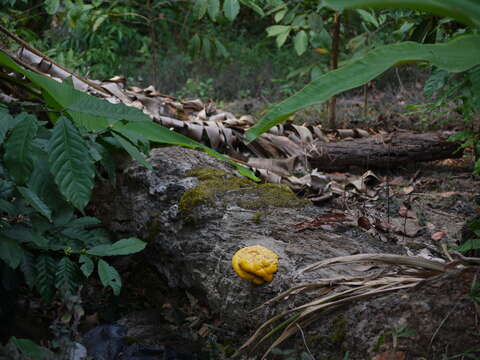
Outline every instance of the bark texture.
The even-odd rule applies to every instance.
[[[448,136],[438,133],[417,134],[407,133],[394,133],[387,136],[377,136],[360,139],[327,143],[318,141],[314,142],[313,149],[310,154],[310,164],[312,168],[317,168],[321,171],[346,169],[350,166],[358,166],[364,168],[393,168],[400,165],[406,165],[413,162],[418,162],[438,160],[450,158],[458,158],[462,157],[462,151],[456,151],[460,148],[458,143],[448,141]]]

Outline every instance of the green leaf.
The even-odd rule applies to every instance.
[[[267,27],[266,29],[268,38],[269,37],[277,36],[277,35],[289,32],[291,28],[290,26],[282,25],[275,25]]]
[[[23,251],[18,242],[12,239],[6,237],[0,234],[0,260],[2,260],[9,266],[14,269],[15,269],[19,266],[21,261],[23,257]]]
[[[294,42],[294,46],[296,51],[299,56],[303,54],[307,49],[308,43],[308,38],[307,33],[303,30],[302,30],[296,34],[293,41]]]
[[[94,264],[92,260],[88,256],[81,254],[79,258],[79,262],[83,265],[80,266],[80,269],[85,276],[86,277],[88,278],[93,272],[94,270]]]
[[[20,211],[15,205],[8,201],[3,199],[0,199],[0,210],[6,213],[11,216],[15,216],[19,215]]]
[[[480,27],[480,3],[476,0],[327,0],[323,3],[336,9],[351,8],[407,8],[415,10],[420,10],[455,19],[464,23]]]
[[[11,197],[15,188],[15,184],[12,182],[4,179],[0,179],[0,198],[3,199],[7,199]]]
[[[37,273],[35,286],[38,291],[42,297],[47,301],[51,299],[53,295],[54,291],[55,278],[56,268],[56,263],[54,259],[50,256],[45,254],[41,254],[37,257],[36,266],[36,271]]]
[[[213,156],[229,163],[236,167],[240,174],[249,178],[255,181],[259,181],[259,179],[247,168],[233,161],[221,154],[183,135],[170,130],[158,124],[151,121],[145,122],[130,122],[121,128],[139,133],[146,137],[149,141],[160,143],[181,146],[196,149],[200,149]],[[116,125],[113,126],[114,131],[116,129]]]
[[[364,22],[365,22],[369,23],[373,25],[377,28],[379,27],[379,24],[377,20],[374,15],[373,16],[370,12],[360,9],[357,10],[357,11],[360,15]]]
[[[17,187],[17,188],[22,195],[29,204],[41,214],[46,217],[49,221],[52,221],[51,215],[51,211],[45,203],[31,190],[25,187]]]
[[[222,57],[227,58],[229,57],[229,53],[223,44],[217,39],[214,40],[216,51],[217,49],[217,56],[224,56]]]
[[[108,124],[110,125],[119,120],[138,121],[145,121],[150,120],[149,116],[145,114],[140,110],[136,108],[127,106],[123,103],[113,104],[105,100],[92,96],[87,95],[81,97],[76,101],[66,107],[66,111],[72,111],[75,113],[80,113],[90,115],[94,117],[105,118],[108,120]]]
[[[56,182],[62,195],[78,209],[82,211],[89,201],[94,183],[94,165],[93,161],[89,155],[88,149],[77,128],[66,117],[60,117],[55,126],[51,137],[48,144],[50,169],[54,176]]]
[[[13,119],[12,117],[6,109],[0,108],[0,146],[4,142],[7,132],[10,129],[9,124]]]
[[[75,227],[86,228],[99,225],[102,224],[100,220],[94,217],[79,217],[81,218],[77,218],[72,221],[68,223],[68,227]]]
[[[223,9],[225,16],[228,20],[233,21],[239,13],[240,7],[238,0],[225,0],[224,2]]]
[[[4,159],[9,172],[15,179],[17,184],[24,184],[28,179],[33,169],[32,150],[33,152],[32,141],[36,134],[38,129],[37,121],[35,117],[28,114],[24,113],[19,115],[22,119],[13,129],[11,134],[5,144],[5,152]]]
[[[149,170],[153,170],[153,166],[148,162],[146,161],[145,157],[135,146],[125,139],[115,133],[112,133],[112,134],[132,158],[137,161],[144,166]]]
[[[46,348],[40,346],[35,343],[29,339],[18,339],[15,337],[11,337],[10,342],[16,346],[22,353],[26,358],[36,360],[42,360],[49,359],[53,358],[53,353]]]
[[[52,15],[56,14],[59,8],[60,2],[60,0],[44,0],[45,8],[46,12],[50,15]]]
[[[259,15],[263,17],[265,14],[264,12],[254,1],[250,0],[240,0],[241,3],[246,6],[250,8],[254,11]]]
[[[57,268],[55,276],[55,286],[60,292],[64,297],[66,296],[75,294],[78,288],[79,284],[79,276],[78,269],[77,265],[70,260],[69,257],[65,256],[60,259],[57,265]]]
[[[207,10],[207,6],[208,6],[207,0],[196,0],[194,5],[193,8],[193,15],[195,19],[201,19],[205,14]]]
[[[287,13],[288,9],[283,9],[279,11],[274,15],[274,21],[277,23],[281,21]]]
[[[103,256],[112,256],[127,255],[139,252],[143,250],[147,244],[147,243],[140,240],[136,238],[126,238],[118,241],[112,244],[100,245],[93,248],[87,251],[88,255]]]
[[[467,252],[467,251],[480,249],[480,239],[476,238],[478,239],[470,239],[463,243],[461,246],[455,247],[456,250],[462,252]]]
[[[107,14],[103,14],[97,18],[94,22],[92,27],[92,31],[95,32],[101,25],[104,21],[108,19],[109,15]]]
[[[120,294],[120,290],[122,285],[121,278],[119,274],[114,267],[110,266],[108,263],[101,259],[99,259],[98,264],[98,274],[103,286],[109,286],[113,289],[114,295],[118,296]]]
[[[20,268],[24,276],[26,284],[27,284],[30,289],[33,289],[35,282],[36,275],[35,264],[35,257],[32,253],[25,251],[23,253],[23,257],[20,266]]]
[[[380,47],[371,51],[364,56],[355,60],[341,68],[327,73],[317,78],[298,92],[275,106],[254,126],[245,133],[245,138],[249,142],[284,120],[292,113],[308,106],[324,102],[334,95],[359,86],[373,79],[391,67],[397,65],[417,61],[425,61],[450,72],[459,72],[464,71],[480,63],[480,35],[465,35],[457,38],[445,44],[420,44],[412,42],[406,42]]]
[[[220,9],[220,4],[219,0],[208,0],[208,8],[207,6],[208,14],[209,16],[212,21],[215,21],[219,13]]]
[[[291,30],[291,27],[289,27],[288,31],[284,33],[278,35],[276,39],[276,43],[278,48],[282,47],[289,35]]]
[[[426,81],[424,85],[424,95],[427,97],[431,97],[446,84],[446,80],[449,74],[446,70],[436,69],[436,70],[432,72],[432,74]]]

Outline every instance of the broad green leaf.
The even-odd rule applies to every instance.
[[[56,14],[59,8],[60,4],[60,0],[44,0],[45,9],[46,11],[49,15],[53,15]]]
[[[48,301],[52,298],[54,291],[55,278],[56,266],[56,261],[49,255],[45,254],[41,254],[37,257],[36,266],[36,279],[35,286],[37,290],[44,299]]]
[[[209,38],[203,37],[202,42],[202,50],[203,54],[206,59],[212,59],[212,49],[211,42]]]
[[[72,221],[68,223],[68,227],[74,227],[89,228],[87,227],[97,226],[101,224],[100,220],[94,217],[90,217],[86,216],[88,217],[83,217],[77,218]]]
[[[158,124],[151,121],[147,121],[145,122],[131,122],[122,127],[127,130],[138,132],[153,142],[174,145],[195,149],[200,149],[212,156],[232,164],[242,176],[245,176],[255,181],[259,181],[252,171],[221,154],[181,134],[172,131]],[[115,124],[113,129],[116,129]]]
[[[400,43],[377,48],[341,68],[327,73],[317,78],[298,92],[275,106],[254,126],[245,133],[245,138],[249,142],[284,120],[292,113],[308,106],[324,102],[334,95],[359,86],[373,79],[391,67],[397,65],[417,61],[429,62],[434,65],[450,72],[458,72],[465,71],[480,63],[480,35],[465,35],[457,38],[445,44],[422,44],[411,42]]]
[[[35,343],[29,339],[18,339],[15,337],[10,338],[10,342],[16,346],[26,358],[36,360],[41,360],[50,359],[54,357],[53,353],[48,349],[40,346]]]
[[[33,152],[32,141],[36,134],[38,129],[37,121],[35,117],[28,114],[24,113],[19,115],[22,119],[13,129],[11,134],[5,143],[5,154],[4,156],[5,162],[10,174],[15,178],[17,184],[24,184],[28,179],[33,169],[32,150]]]
[[[277,35],[289,32],[291,28],[290,26],[282,25],[274,25],[267,28],[266,29],[268,37],[270,37],[277,36]]]
[[[118,241],[112,244],[100,245],[88,250],[88,255],[103,256],[112,256],[127,255],[139,252],[143,250],[147,244],[147,243],[140,240],[136,238],[126,238]]]
[[[86,277],[88,278],[93,272],[94,270],[94,264],[92,260],[88,256],[81,254],[79,258],[79,262],[83,265],[80,266],[80,269],[85,276]]]
[[[16,216],[18,215],[20,210],[13,204],[10,202],[4,199],[0,199],[0,210],[12,216]]]
[[[71,295],[75,294],[78,288],[80,279],[77,265],[73,262],[67,256],[63,256],[58,262],[55,276],[55,286],[60,292],[64,296]]]
[[[288,9],[283,9],[279,11],[275,14],[274,19],[276,23],[280,22],[284,17],[286,14]]]
[[[207,6],[208,14],[209,16],[212,21],[215,21],[219,13],[220,9],[220,1],[218,0],[208,0],[208,8]]]
[[[263,17],[265,14],[261,7],[258,6],[254,1],[250,0],[240,0],[241,3],[246,6],[250,8],[258,14]]]
[[[197,54],[198,54],[201,48],[201,40],[197,32],[192,38],[189,43],[189,47],[191,52],[196,55]]]
[[[0,179],[0,198],[3,199],[7,199],[11,197],[15,188],[15,184],[12,182],[4,179]]]
[[[222,57],[227,58],[229,57],[229,53],[223,44],[217,39],[214,40],[216,51],[217,49],[217,56],[224,56]]]
[[[293,41],[294,42],[294,46],[296,51],[299,56],[303,54],[307,49],[308,43],[308,38],[307,33],[303,30],[302,30],[296,34]]]
[[[193,15],[195,19],[201,19],[205,14],[207,10],[208,3],[207,0],[195,0],[195,4],[193,6]]]
[[[96,117],[102,117],[108,119],[110,125],[117,120],[140,121],[151,120],[148,116],[138,109],[133,107],[129,107],[122,103],[117,104],[113,104],[105,100],[97,98],[97,97],[84,94],[78,100],[66,107],[66,111],[72,111],[75,113],[81,113],[90,115]]]
[[[39,198],[37,194],[28,188],[24,187],[17,187],[17,188],[22,195],[29,204],[41,214],[46,217],[49,221],[52,221],[51,215],[51,211],[45,203]]]
[[[116,134],[117,133],[112,133],[112,134],[127,152],[133,159],[137,161],[144,166],[149,170],[153,170],[153,168],[151,164],[147,161],[146,160],[144,154],[143,154],[132,144],[121,136]]]
[[[21,261],[23,257],[23,251],[18,242],[12,239],[6,237],[0,234],[0,260],[2,260],[9,266],[14,269],[15,269],[19,266]]]
[[[9,124],[12,120],[12,117],[6,109],[0,108],[0,146],[4,142],[7,132],[9,129]]]
[[[480,3],[476,0],[327,0],[323,3],[336,9],[351,8],[407,8],[415,10],[420,10],[455,19],[461,22],[480,27]]]
[[[120,294],[120,290],[122,285],[121,278],[116,269],[103,260],[99,258],[98,265],[98,271],[99,277],[104,287],[105,286],[109,286],[113,289],[114,295],[118,296]]]
[[[233,21],[239,13],[240,7],[238,0],[225,0],[224,2],[223,9],[225,16],[228,20]]]
[[[276,39],[276,43],[278,48],[282,47],[289,35],[291,30],[291,27],[289,27],[288,31],[284,33],[279,34]]]
[[[358,9],[357,11],[360,15],[361,17],[364,21],[373,25],[377,28],[379,27],[379,24],[377,20],[374,15],[367,11],[362,9]]]
[[[94,183],[94,164],[88,152],[88,149],[77,128],[66,117],[60,117],[55,126],[48,145],[49,151],[49,159],[50,169],[54,176],[56,182],[62,195],[78,209],[82,211],[89,201]]]
[[[35,282],[36,273],[35,266],[35,255],[27,251],[24,251],[22,260],[20,266],[20,268],[24,276],[25,280],[25,281],[30,289],[33,289]]]

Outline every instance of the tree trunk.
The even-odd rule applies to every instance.
[[[339,11],[335,13],[332,41],[331,64],[331,70],[334,70],[338,68],[338,55],[339,51],[340,31],[340,16]],[[333,96],[329,102],[329,127],[332,129],[336,129],[336,96]]]
[[[419,161],[430,161],[451,158],[458,158],[462,156],[462,151],[457,151],[459,143],[449,142],[446,134],[435,133],[419,134],[406,133],[404,134],[391,134],[380,136],[380,135],[363,139],[328,143],[317,141],[314,144],[314,150],[309,155],[312,168],[317,168],[321,171],[328,170],[343,170],[351,166],[358,166],[368,168],[380,168],[393,167]]]

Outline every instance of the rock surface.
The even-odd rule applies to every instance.
[[[312,273],[300,273],[299,270],[317,261],[332,257],[364,253],[382,253],[405,254],[402,246],[382,241],[367,234],[357,227],[341,224],[326,228],[296,232],[294,225],[314,218],[327,210],[299,201],[281,187],[275,190],[233,178],[234,171],[225,164],[201,152],[180,148],[170,147],[152,150],[150,159],[155,171],[150,171],[135,163],[127,165],[119,177],[116,189],[106,185],[97,188],[93,209],[113,233],[120,237],[135,236],[150,241],[144,255],[172,287],[185,288],[200,298],[223,320],[222,328],[242,334],[249,333],[271,316],[302,300],[293,298],[274,306],[266,306],[254,313],[249,311],[281,292],[293,286],[320,279],[359,274],[351,267],[341,265],[318,270]],[[351,348],[350,359],[363,359],[377,337],[406,321],[409,328],[429,321],[429,311],[436,311],[437,300],[434,289],[441,290],[443,282],[452,279],[442,278],[434,285],[421,288],[417,299],[415,289],[376,298],[354,306],[343,314],[346,326],[341,346],[336,346],[335,353]],[[236,276],[231,265],[231,257],[240,248],[256,244],[268,247],[280,256],[279,270],[272,282],[261,286],[256,286]],[[449,344],[450,350],[459,344],[447,343],[443,331],[449,327],[440,325],[437,320],[446,315],[443,310],[449,305],[453,313],[448,317],[452,322],[460,316],[471,316],[457,311],[466,311],[467,307],[455,305],[465,294],[467,287],[452,286],[452,295],[442,298],[441,311],[430,316],[440,328],[434,339],[440,348]],[[321,322],[318,333],[336,331],[332,327],[344,310],[337,310],[328,322]],[[423,334],[420,328],[417,334],[424,339],[432,336],[431,327]],[[418,316],[417,307],[424,309],[423,318]],[[210,173],[199,172],[199,169],[217,169]],[[417,345],[426,343],[415,338]]]

